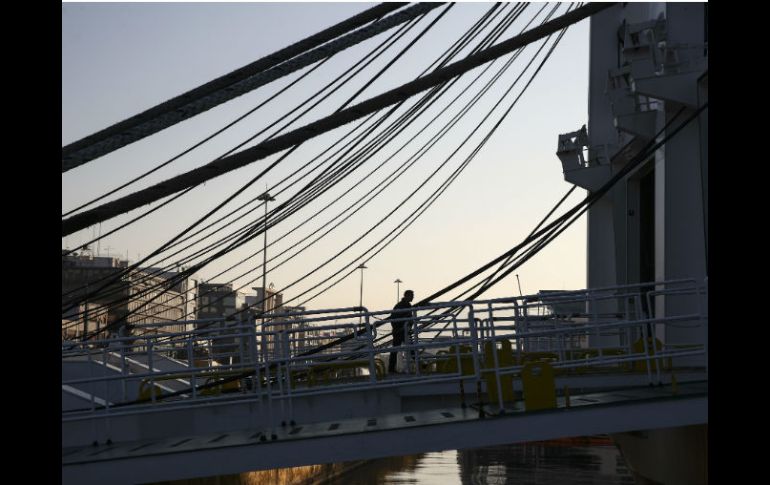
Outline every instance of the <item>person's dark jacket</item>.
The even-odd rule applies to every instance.
[[[387,319],[391,321],[391,323],[393,330],[394,340],[403,341],[405,334],[404,329],[406,328],[407,332],[411,334],[413,322],[412,320],[414,316],[410,303],[402,299],[394,308],[394,310]]]

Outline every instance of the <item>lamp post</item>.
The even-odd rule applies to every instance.
[[[267,191],[265,193],[259,196],[257,200],[264,201],[265,211],[264,247],[263,250],[263,270],[262,287],[263,291],[262,308],[262,319],[264,325],[264,320],[266,311],[267,301],[266,275],[267,269],[266,270],[267,251],[267,206],[269,201],[276,201]]]
[[[402,281],[398,278],[393,282],[397,284],[397,297],[396,301],[397,303],[400,299],[400,283],[402,283]]]
[[[363,270],[368,268],[363,264],[365,263],[362,263],[356,268],[361,270],[360,287],[360,294],[359,307],[363,308],[362,300],[363,298]],[[361,317],[359,317],[359,325],[361,322]]]

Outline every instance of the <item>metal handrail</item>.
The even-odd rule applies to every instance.
[[[90,348],[101,341],[87,343],[62,353],[63,359],[85,358],[84,362],[107,364],[110,359],[120,360],[120,375],[93,375],[61,382],[63,386],[103,382],[107,391],[107,383],[116,381],[148,383],[154,390],[156,382],[173,379],[190,378],[190,390],[171,402],[151,392],[149,405],[118,407],[99,406],[93,392],[89,409],[63,413],[63,419],[86,419],[90,416],[113,416],[173,408],[216,405],[239,400],[253,400],[271,407],[275,403],[291,416],[294,399],[305,396],[441,382],[474,382],[480,397],[482,375],[493,373],[499,390],[503,377],[522,372],[522,357],[535,355],[527,350],[527,343],[552,342],[556,359],[552,366],[559,369],[601,368],[642,361],[651,383],[655,371],[659,382],[663,360],[708,355],[707,342],[654,346],[644,328],[685,323],[706,328],[708,316],[699,303],[696,312],[656,318],[641,315],[641,298],[647,298],[648,306],[659,296],[674,297],[707,294],[707,286],[701,288],[691,279],[670,282],[656,282],[548,294],[547,300],[535,295],[484,300],[439,303],[413,309],[417,314],[414,320],[446,325],[442,328],[415,326],[415,338],[398,347],[376,345],[373,318],[392,310],[370,311],[358,307],[295,313],[294,316],[306,314],[309,318],[278,322],[257,330],[254,320],[239,321],[226,328],[210,328],[164,334],[125,337],[102,342],[121,344],[117,347]],[[304,371],[356,358],[361,359],[359,368],[368,370],[368,378],[356,382],[334,381],[322,387],[309,387],[293,380]],[[529,314],[556,302],[579,301],[591,305],[603,300],[626,300],[616,313],[598,317],[598,313],[585,313],[579,322],[553,314],[535,316]],[[195,381],[215,375],[240,375],[250,371],[259,378],[251,379],[252,387],[239,389],[239,393],[225,396],[203,395]],[[415,353],[416,366],[412,374],[386,379],[376,378],[380,355],[394,352]],[[304,344],[337,338],[306,333],[320,330],[341,332],[363,330],[355,342],[335,346],[325,353],[303,355]],[[221,353],[238,360],[226,365],[197,366],[193,350],[198,343],[213,342],[235,350]],[[187,352],[188,367],[162,371],[153,368],[153,356],[184,348]],[[517,365],[503,368],[495,350],[490,361],[484,355],[484,345],[492,341],[494,350],[503,339],[514,344]],[[125,366],[125,357],[132,353],[146,353],[148,372],[130,373]],[[456,360],[458,370],[439,374],[425,371],[420,364],[438,362],[447,359]],[[427,311],[459,307],[466,316],[450,315],[443,317],[418,314]],[[641,352],[632,351],[630,337],[638,330],[643,348]],[[625,335],[625,346],[609,346],[600,339],[608,336],[619,340]],[[580,347],[581,338],[601,337],[594,348]],[[472,360],[472,373],[463,374],[462,359]],[[581,359],[573,359],[574,351],[596,352]],[[321,324],[317,326],[295,326],[296,322]],[[363,317],[363,325],[351,321]],[[497,394],[502,408],[502,394]],[[653,291],[641,291],[652,286]],[[453,345],[454,352],[446,352]]]

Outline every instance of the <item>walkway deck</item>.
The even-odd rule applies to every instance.
[[[609,433],[687,425],[707,422],[708,382],[679,384],[675,394],[670,385],[629,388],[619,391],[573,395],[568,409],[563,398],[558,398],[557,409],[526,412],[522,402],[508,404],[502,413],[496,406],[484,405],[480,414],[478,406],[393,414],[374,418],[354,419],[320,423],[289,425],[275,429],[255,429],[201,436],[176,436],[161,440],[140,441],[62,450],[64,483],[101,483],[109,477],[111,483],[132,483],[216,475],[254,470],[371,458],[540,440],[588,434]]]

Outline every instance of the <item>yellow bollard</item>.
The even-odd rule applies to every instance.
[[[555,380],[553,367],[547,362],[537,361],[525,364],[522,370],[522,381],[525,405],[525,410],[529,411],[533,410],[548,409],[556,408],[556,403]]]

